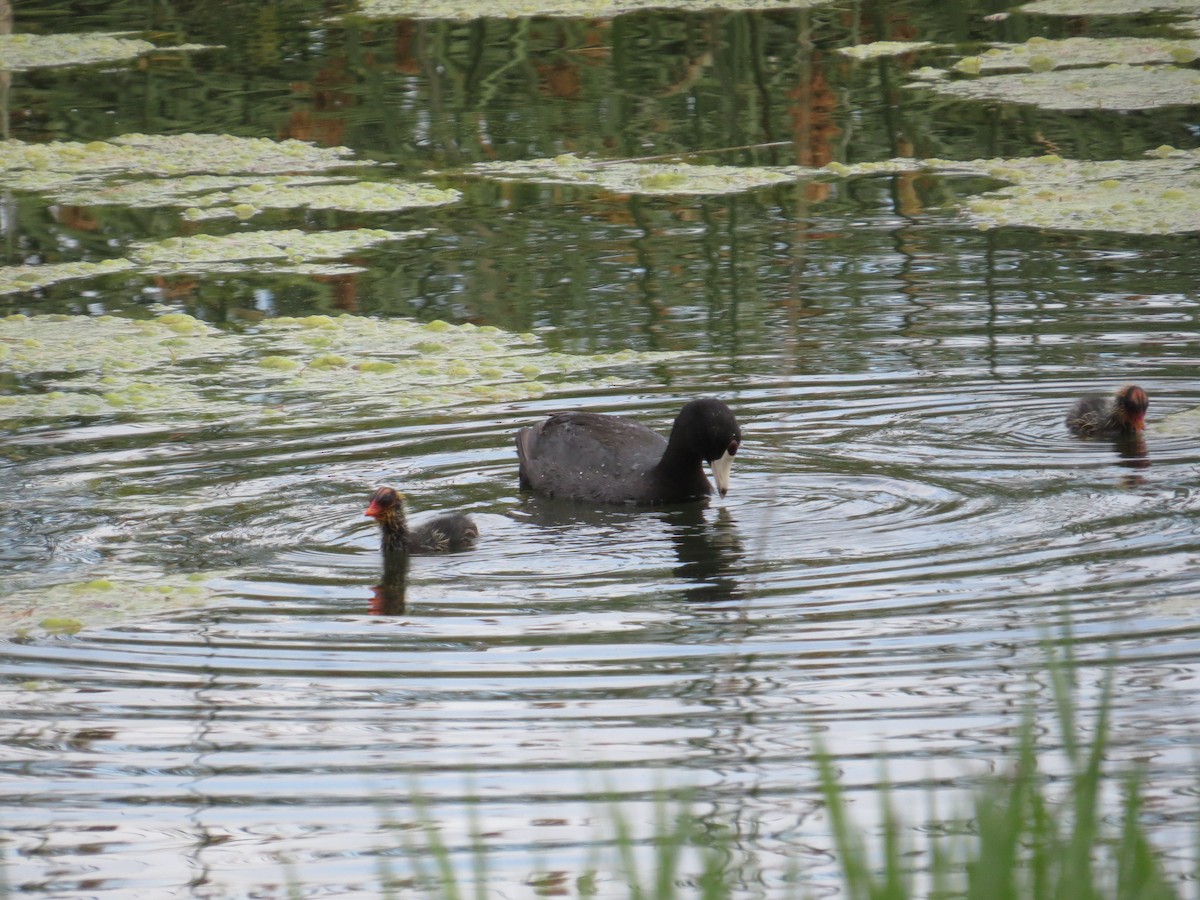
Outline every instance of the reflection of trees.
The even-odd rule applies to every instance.
[[[1068,155],[1128,157],[1132,147],[1188,142],[1186,107],[1141,118],[1015,110],[935,98],[904,86],[915,56],[858,63],[831,52],[846,43],[914,37],[951,42],[1026,38],[1020,16],[998,24],[983,21],[986,4],[895,6],[878,0],[848,13],[843,7],[751,13],[655,11],[602,20],[351,21],[325,28],[316,44],[311,23],[325,19],[327,4],[302,0],[274,3],[210,1],[137,8],[137,25],[181,41],[224,45],[226,49],[185,56],[155,55],[95,79],[90,69],[43,70],[16,76],[9,109],[23,111],[10,129],[21,140],[99,139],[130,131],[201,131],[346,143],[364,157],[392,162],[401,176],[459,168],[481,160],[576,153],[612,158],[681,153],[696,161],[748,164],[853,162],[899,154],[975,158],[984,146],[994,155],[1023,155],[1051,146]],[[815,241],[835,237],[844,258],[871,258],[870,235],[842,228],[847,214],[871,206],[915,214],[953,200],[954,185],[933,177],[902,176],[829,186],[805,185],[708,198],[616,196],[562,186],[500,184],[457,177],[449,182],[469,195],[461,205],[391,218],[281,211],[257,218],[260,227],[430,226],[430,238],[370,255],[367,273],[322,284],[310,278],[269,279],[275,313],[351,310],[486,322],[515,330],[556,325],[555,340],[571,349],[650,348],[702,350],[727,359],[785,325],[797,333],[796,357],[803,357],[825,295],[811,286],[832,273],[817,269]],[[8,261],[106,257],[135,240],[157,239],[188,230],[175,210],[104,207],[50,211],[43,197],[25,195],[14,203]],[[264,278],[227,277],[218,292],[169,280],[177,302],[210,318],[253,316]],[[72,28],[116,31],[130,28],[130,4],[72,20]],[[30,10],[17,20],[19,31],[57,28],[46,11]],[[932,235],[905,252],[943,257]],[[834,292],[856,303],[853,271]],[[48,288],[47,297],[76,298],[77,287]],[[1025,267],[1047,258],[1032,253]]]

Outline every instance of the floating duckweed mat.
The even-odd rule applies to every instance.
[[[306,418],[344,416],[348,410],[381,413],[404,408],[441,409],[451,404],[485,400],[506,401],[538,396],[552,386],[568,385],[572,374],[681,357],[681,353],[566,354],[550,352],[535,335],[507,333],[493,327],[321,315],[268,319],[246,332],[224,332],[186,314],[172,313],[148,320],[58,315],[28,317],[16,314],[0,321],[0,371],[19,375],[27,390],[0,396],[0,419],[45,419],[121,414],[147,418],[170,416],[171,427],[259,417],[285,417],[301,410]],[[593,387],[605,381],[589,373],[586,383]]]
[[[350,149],[343,147],[324,148],[295,140],[277,141],[217,134],[154,135],[128,134],[105,141],[32,144],[17,140],[0,141],[0,183],[12,188],[31,190],[65,189],[73,184],[98,185],[108,176],[139,176],[174,177],[190,175],[265,175],[322,172],[339,167],[373,165],[370,161],[354,160]]]
[[[980,159],[968,161],[901,159],[851,165],[831,163],[821,171],[842,178],[921,171],[949,175],[983,176],[1009,182],[1012,186],[966,200],[963,212],[979,227],[1021,226],[1066,230],[1110,231],[1131,234],[1179,234],[1200,231],[1200,150],[1185,151],[1163,146],[1139,160],[1083,161],[1050,156],[1008,159]]]
[[[867,60],[906,54],[933,47],[933,43],[928,41],[908,42],[883,41],[837,48],[835,52],[860,60]]]
[[[464,20],[482,18],[555,17],[610,18],[626,13],[650,9],[681,9],[698,12],[719,10],[742,11],[763,11],[811,8],[828,4],[833,0],[359,0],[356,10],[349,16],[376,19],[441,19]]]
[[[1194,13],[1200,10],[1200,0],[1037,0],[1019,7],[1020,12],[1030,14],[1070,16],[1108,16],[1141,14],[1151,12],[1179,12]]]
[[[817,174],[817,170],[798,166],[785,167],[692,165],[685,163],[647,163],[582,159],[571,154],[556,157],[526,161],[477,163],[472,168],[478,174],[496,179],[593,186],[619,193],[650,195],[709,195],[738,193],[770,185],[791,182]]]
[[[202,45],[185,45],[170,47],[159,47],[147,41],[116,34],[96,33],[74,34],[12,34],[0,35],[0,71],[22,71],[34,69],[132,60],[154,51],[169,51],[178,52],[211,49]]]
[[[1026,104],[1057,110],[1137,110],[1179,105],[1200,104],[1200,72],[1171,66],[1142,67],[1116,65],[1098,69],[1072,69],[991,76],[964,80],[921,82],[919,86],[947,95],[967,99]]]
[[[91,278],[115,273],[134,268],[134,263],[129,260],[119,258],[96,262],[78,261],[68,263],[24,266],[0,267],[0,294],[16,293],[33,290],[63,281],[84,278]]]
[[[1200,231],[1200,151],[1181,151],[1165,147],[1153,152],[1145,160],[1079,161],[1050,156],[1021,159],[978,160],[968,163],[929,163],[936,169],[982,174],[1011,182],[1013,186],[974,198],[966,202],[965,213],[981,227],[1018,226],[1075,230],[1091,230],[1138,234],[1180,234]]]
[[[134,269],[146,274],[211,273],[253,273],[323,275],[337,275],[361,272],[361,267],[320,260],[335,260],[381,243],[423,236],[424,230],[397,232],[374,229],[357,229],[338,231],[306,232],[297,230],[251,231],[220,235],[200,234],[132,245],[129,258],[118,258],[95,262],[77,262],[36,266],[0,267],[0,294],[30,291],[65,280],[101,276]]]
[[[1110,64],[1139,65],[1161,63],[1187,64],[1200,57],[1200,39],[1153,39],[1128,37],[1106,38],[1075,37],[1059,40],[1035,37],[1022,44],[999,45],[977,56],[964,58],[953,66],[955,70],[971,74],[1004,70],[1023,69],[1040,72],[1061,68]]]
[[[372,166],[371,162],[352,159],[348,148],[321,148],[299,141],[276,141],[210,134],[152,136],[131,134],[108,141],[31,144],[15,140],[0,142],[0,183],[11,188],[46,193],[62,204],[84,206],[117,204],[143,208],[163,206],[183,207],[191,220],[226,217],[247,219],[266,209],[324,209],[360,212],[391,212],[458,202],[461,193],[417,183],[362,182],[350,177],[310,174],[355,165]]]
[[[143,271],[156,273],[244,271],[247,262],[271,264],[280,263],[289,267],[304,265],[314,270],[312,260],[336,259],[384,242],[422,236],[428,232],[422,230],[401,232],[373,229],[315,232],[292,230],[238,232],[224,235],[196,235],[135,244],[129,256]],[[274,264],[269,271],[281,271]]]
[[[220,595],[210,584],[218,575],[198,573],[181,577],[149,572],[144,580],[98,578],[90,581],[59,584],[7,593],[0,607],[0,633],[15,634],[19,637],[32,637],[48,634],[73,634],[87,626],[98,626],[134,619],[142,619],[203,607]]]
[[[163,207],[185,207],[185,217],[192,220],[232,217],[247,219],[267,209],[321,209],[363,212],[392,212],[457,202],[462,196],[457,190],[435,188],[429,185],[391,182],[362,182],[346,177],[312,176],[192,176],[121,182],[98,187],[71,186],[49,192],[58,203],[75,206],[122,205],[140,208]]]

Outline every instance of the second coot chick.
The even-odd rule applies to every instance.
[[[375,518],[380,528],[383,551],[404,551],[410,553],[428,553],[449,552],[470,549],[478,538],[478,528],[468,515],[461,513],[451,513],[438,516],[414,528],[408,526],[405,515],[403,495],[391,487],[380,487],[371,497],[365,515]]]
[[[614,416],[580,412],[561,413],[519,431],[516,438],[521,486],[548,496],[605,503],[649,505],[685,502],[704,498],[713,491],[702,466],[710,463],[718,492],[724,497],[728,489],[730,465],[741,444],[741,430],[727,405],[716,399],[697,399],[686,404],[675,419],[669,439],[636,422]]]
[[[1149,403],[1145,390],[1135,385],[1124,385],[1112,396],[1098,395],[1088,395],[1076,401],[1067,416],[1066,423],[1071,432],[1081,436],[1118,438],[1131,436],[1144,429],[1144,422]]]

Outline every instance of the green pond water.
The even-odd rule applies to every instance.
[[[0,190],[0,872],[11,891],[46,897],[376,896],[404,878],[415,815],[430,818],[465,883],[471,881],[473,832],[483,831],[491,896],[625,896],[604,825],[612,795],[640,841],[651,832],[659,792],[681,790],[709,829],[735,835],[728,866],[739,897],[838,896],[840,887],[812,749],[823,740],[865,832],[876,830],[882,767],[914,836],[936,810],[965,812],[978,779],[1004,769],[1028,704],[1046,725],[1046,776],[1062,773],[1042,641],[1073,634],[1084,722],[1116,658],[1110,769],[1143,768],[1149,834],[1176,878],[1195,870],[1200,709],[1200,245],[1200,3],[1104,3],[1095,16],[1053,1],[1028,12],[994,3],[863,2],[581,3],[229,2],[60,4],[30,0],[0,22]],[[544,502],[518,491],[514,431],[557,409],[580,408],[628,416],[663,431],[689,397],[725,398],[745,432],[727,497],[688,507],[641,511]],[[384,572],[366,499],[382,483],[403,489],[414,520],[441,509],[471,511],[482,533],[477,549]],[[1138,382],[1152,399],[1143,440],[1114,443],[1073,438],[1062,421],[1073,398]]]

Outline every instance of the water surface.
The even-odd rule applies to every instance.
[[[1095,705],[1106,659],[1117,657],[1111,761],[1144,767],[1151,836],[1181,873],[1194,861],[1198,643],[1195,407],[1198,303],[1194,236],[1128,239],[1115,234],[976,230],[952,210],[965,181],[852,181],[817,199],[806,184],[707,198],[638,198],[557,186],[503,185],[442,175],[467,193],[460,205],[365,224],[436,229],[427,239],[364,254],[365,274],[349,280],[238,277],[72,283],[0,300],[0,311],[144,315],[165,305],[238,330],[266,315],[341,311],[534,329],[556,350],[678,350],[662,362],[630,362],[595,382],[526,399],[334,416],[315,407],[279,417],[184,428],[165,415],[18,422],[0,436],[0,586],[6,593],[100,578],[147,582],[202,573],[217,595],[190,607],[91,620],[73,635],[9,627],[0,659],[0,831],[8,883],[38,896],[121,897],[378,894],[385,871],[406,879],[405,844],[422,842],[411,799],[416,791],[467,878],[473,830],[482,829],[496,894],[581,893],[580,878],[623,896],[605,846],[609,795],[645,835],[660,789],[686,788],[705,821],[738,834],[731,866],[744,896],[786,896],[794,877],[819,896],[838,892],[812,750],[818,737],[833,755],[857,817],[874,823],[883,770],[905,811],[963,808],[978,777],[1003,770],[1029,700],[1037,706],[1048,748],[1057,746],[1043,640],[1074,634],[1080,705]],[[820,51],[850,42],[843,13],[635,14],[607,26],[575,21],[386,24],[318,27],[318,5],[293,21],[226,26],[230,12],[196,8],[184,38],[231,47],[177,69],[42,72],[13,79],[9,129],[21,139],[100,139],[131,130],[230,131],[341,143],[412,172],[579,149],[629,156],[787,139],[800,85],[839,98],[826,118],[837,134],[741,154],[740,162],[795,162],[813,146],[853,159],[890,157],[898,124],[943,155],[1033,154],[1026,138],[1041,127],[1078,155],[1132,155],[1170,139],[1185,147],[1184,113],[1061,116],[892,97],[870,73]],[[624,414],[664,431],[686,398],[719,394],[735,409],[745,434],[728,497],[692,507],[639,511],[547,502],[518,492],[513,432],[563,407]],[[383,570],[365,500],[379,483],[403,487],[414,517],[451,508],[471,511],[483,535],[475,552],[414,560],[402,579]],[[176,220],[139,210],[93,210],[91,229],[24,195],[11,199],[9,264],[65,246],[175,233]],[[1062,424],[1073,398],[1132,380],[1153,400],[1143,442],[1079,441]],[[981,6],[968,27],[906,4],[854,7],[860,26],[886,11],[935,40],[984,39]],[[69,27],[136,28],[115,9]],[[303,213],[308,226],[359,224],[339,214]],[[514,43],[533,55],[520,69],[502,69]],[[243,97],[244,122],[230,123],[229,91]],[[48,11],[15,24],[50,28]]]

